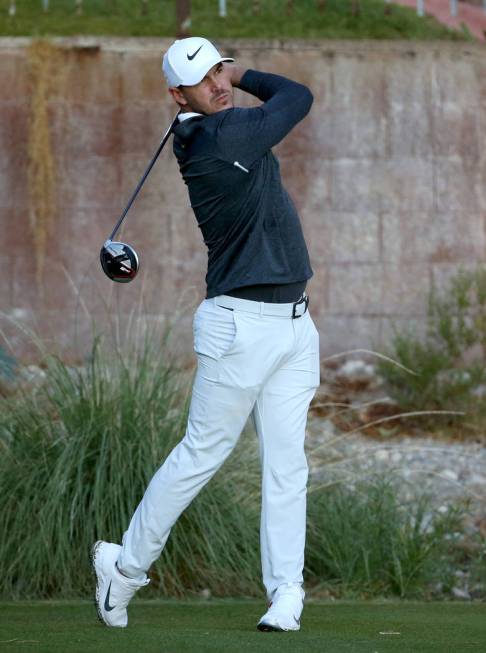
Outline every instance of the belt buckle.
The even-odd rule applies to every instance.
[[[296,319],[302,317],[302,315],[304,315],[307,310],[309,302],[309,300],[308,296],[304,294],[300,299],[293,304],[292,317],[292,319]],[[301,314],[297,315],[296,313],[296,309],[298,305],[304,303],[305,305],[304,311]]]

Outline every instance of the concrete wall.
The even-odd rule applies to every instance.
[[[247,66],[285,74],[310,86],[316,99],[311,113],[277,149],[285,182],[299,209],[315,274],[309,286],[313,316],[320,330],[322,355],[360,347],[383,346],[389,339],[393,325],[423,329],[427,295],[432,286],[442,286],[457,268],[485,261],[486,175],[486,49],[480,45],[447,43],[347,42],[292,43],[233,41],[218,44]],[[48,100],[49,135],[55,164],[55,195],[42,278],[35,278],[39,251],[30,222],[32,195],[27,174],[33,114],[31,102],[37,83],[29,64],[29,39],[4,39],[0,41],[0,262],[4,271],[0,288],[1,329],[16,357],[29,358],[34,350],[18,326],[33,327],[67,356],[82,359],[91,337],[93,320],[101,331],[129,324],[131,329],[163,326],[165,318],[177,316],[177,346],[191,354],[191,310],[203,296],[206,253],[170,148],[165,149],[127,220],[122,235],[141,255],[142,271],[134,283],[117,286],[104,277],[98,262],[98,251],[119,216],[175,111],[159,73],[161,53],[169,44],[168,40],[56,40],[62,52],[55,68],[59,73]],[[239,102],[251,102],[240,93]]]

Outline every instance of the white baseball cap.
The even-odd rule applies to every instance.
[[[233,62],[234,59],[222,56],[211,42],[204,38],[200,37],[192,37],[178,40],[172,44],[163,57],[163,71],[169,88],[177,87],[181,85],[190,86],[198,84],[205,76],[208,71],[215,65],[221,62]]]

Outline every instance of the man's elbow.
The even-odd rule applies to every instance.
[[[309,88],[301,84],[301,90],[300,88],[301,96],[301,103],[304,116],[308,114],[312,106],[314,99],[313,95]]]
[[[312,93],[308,87],[304,87],[306,88],[306,91],[308,106],[307,112],[309,112],[312,106],[314,99],[314,97]]]

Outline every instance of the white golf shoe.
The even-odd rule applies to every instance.
[[[290,584],[280,585],[277,589],[268,610],[260,620],[257,626],[258,630],[263,631],[296,631],[300,629],[300,618],[303,608],[303,602],[305,594],[300,584]]]
[[[92,563],[97,580],[95,600],[96,607],[100,621],[109,627],[126,627],[128,622],[127,613],[127,606],[136,591],[150,582],[148,578],[143,582],[123,576],[116,566],[121,547],[119,545],[98,540],[92,548]]]

